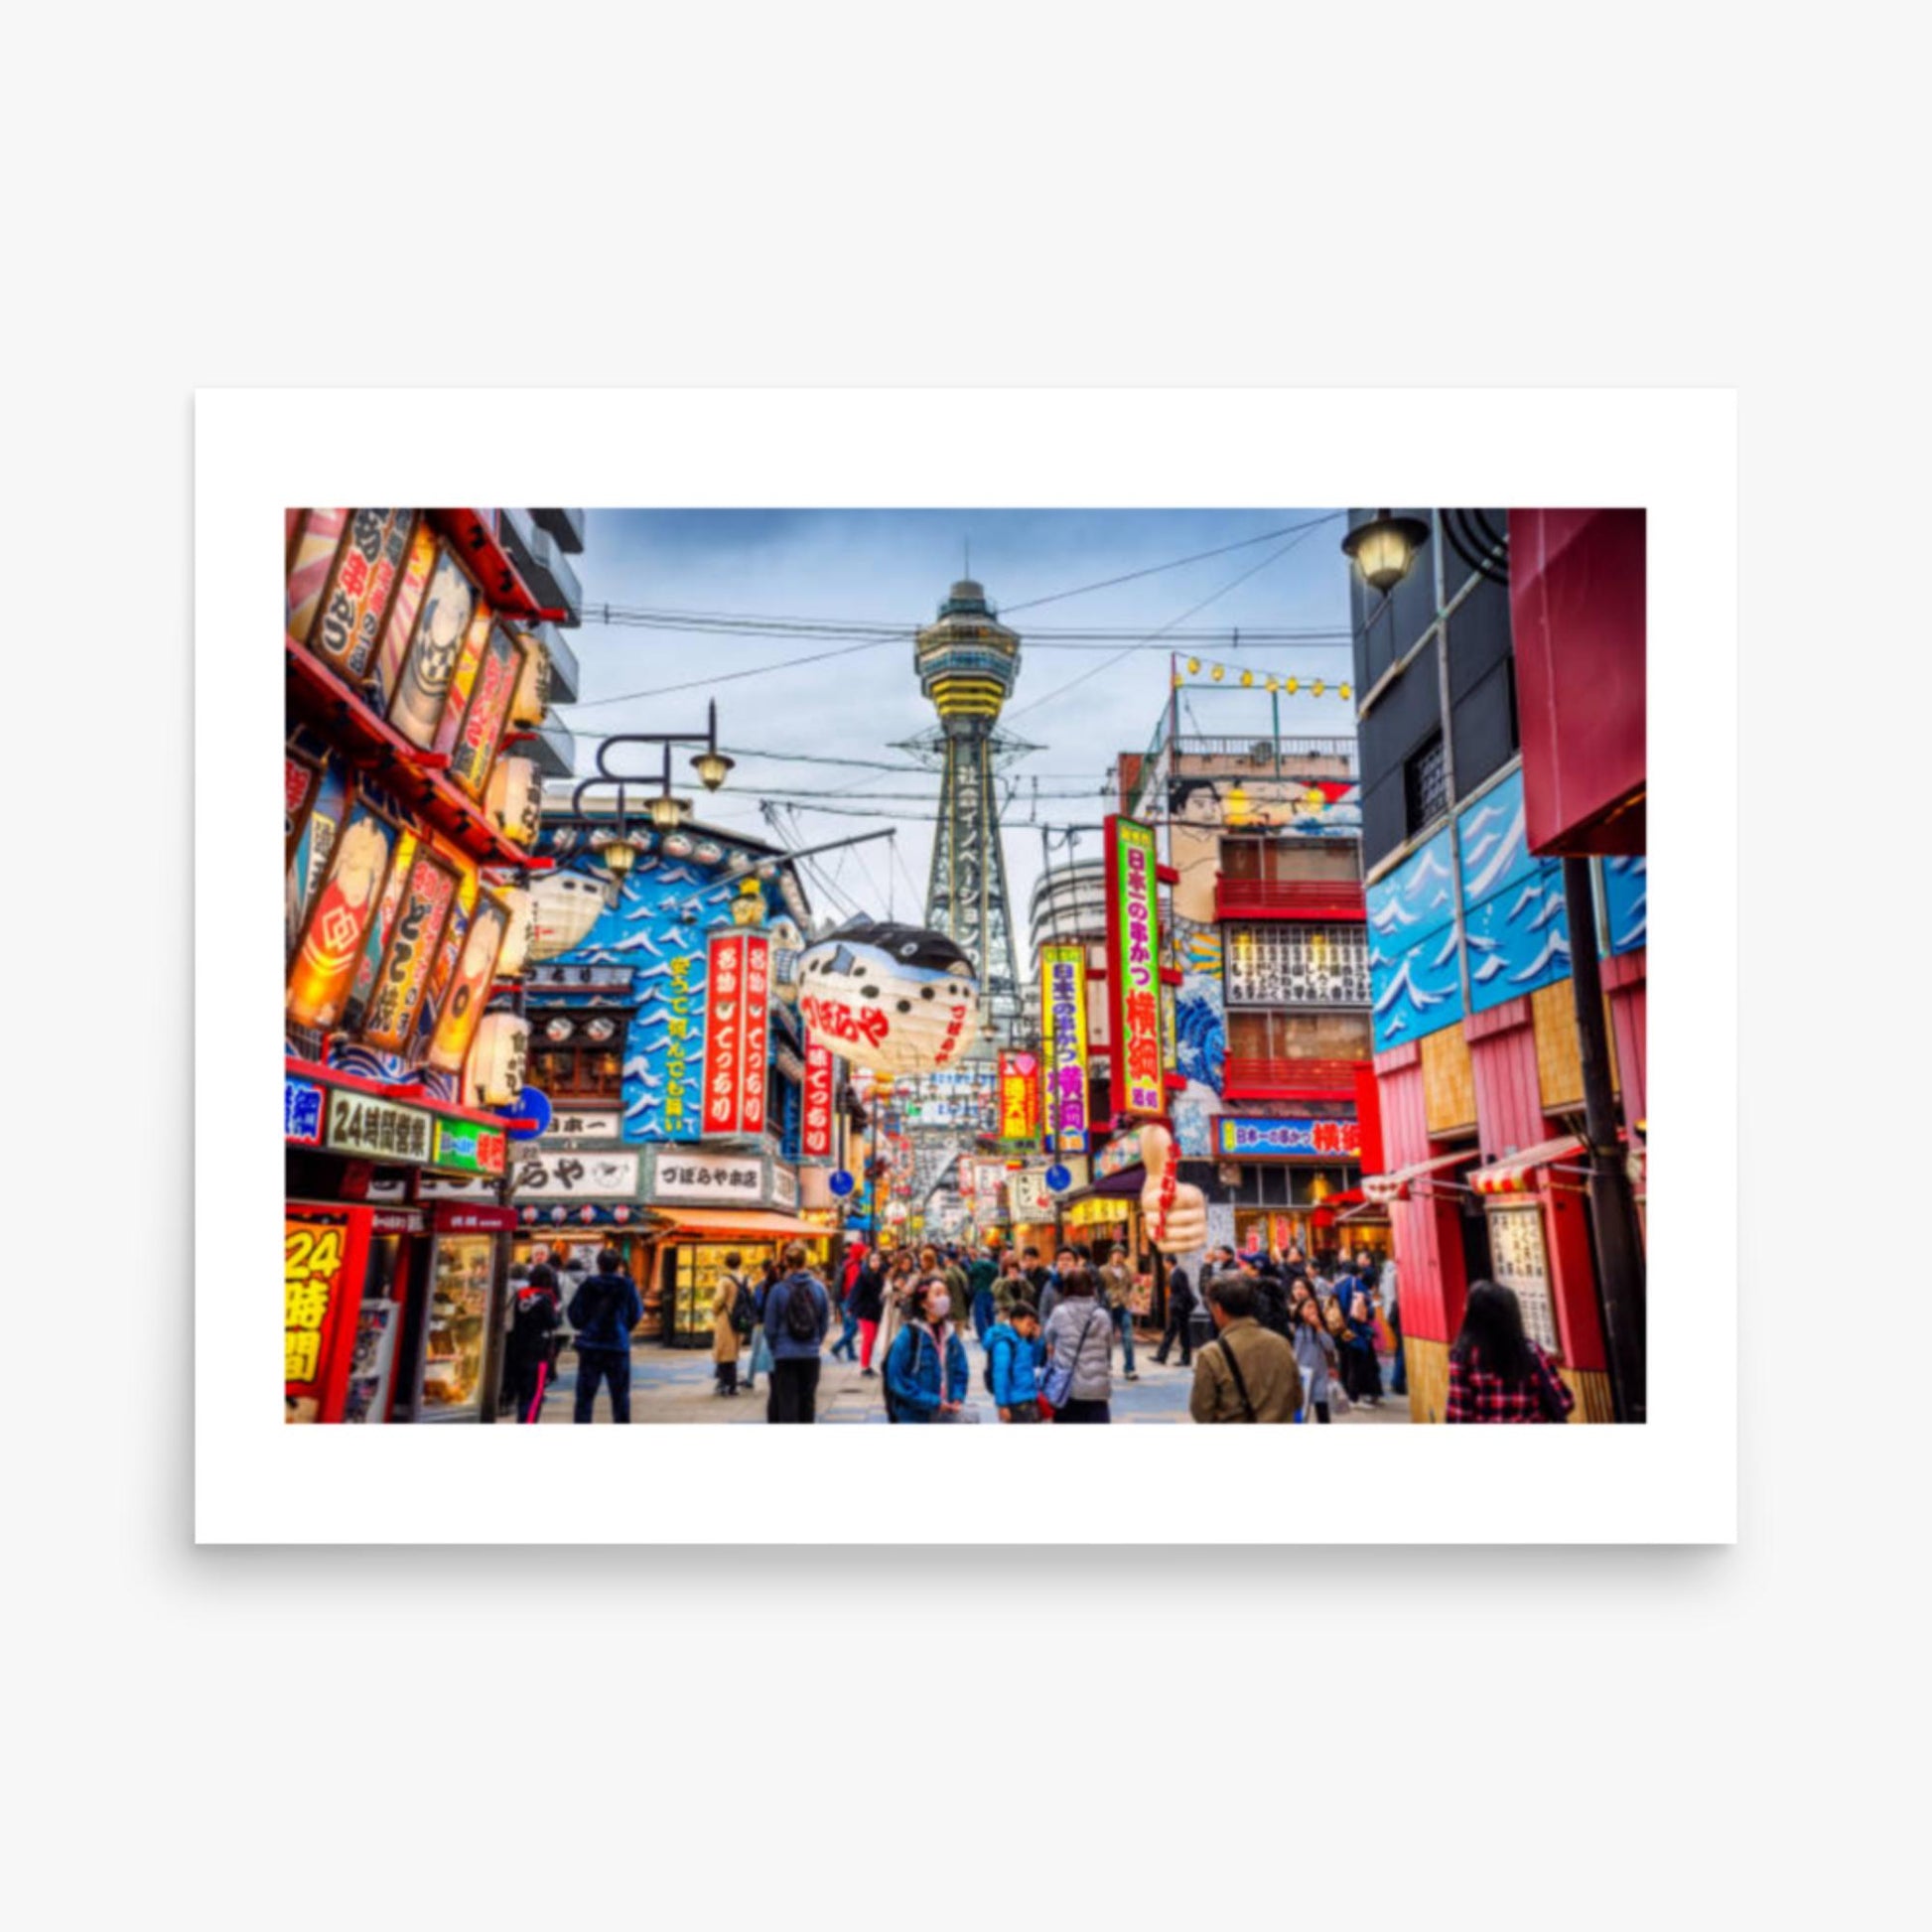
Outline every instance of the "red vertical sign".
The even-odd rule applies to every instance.
[[[833,1110],[836,1077],[834,1055],[828,1047],[808,1038],[805,1056],[805,1074],[800,1156],[807,1161],[831,1159],[834,1151]]]
[[[764,1130],[769,1012],[769,939],[762,933],[749,932],[743,937],[744,961],[741,1051],[741,1132],[760,1135]]]
[[[743,935],[735,932],[715,935],[710,939],[706,989],[703,1132],[708,1136],[739,1133],[742,1072],[743,1013],[745,967]]]

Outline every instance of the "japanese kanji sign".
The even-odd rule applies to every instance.
[[[633,1152],[555,1150],[532,1145],[519,1151],[514,1176],[514,1192],[517,1199],[635,1199],[638,1193],[638,1155]]]
[[[1023,1051],[1002,1051],[999,1055],[1000,1108],[1000,1139],[1011,1142],[1033,1142],[1039,1132],[1039,1062],[1036,1055]]]
[[[1116,1118],[1158,1119],[1166,1113],[1164,1035],[1155,837],[1152,828],[1117,814],[1106,819],[1107,903],[1113,1105]]]
[[[804,1161],[831,1160],[834,1152],[834,1127],[833,1114],[836,1080],[836,1061],[831,1049],[811,1039],[807,1045],[804,1063],[805,1072],[800,1147]]]
[[[289,1211],[285,1219],[285,1418],[291,1422],[340,1422],[361,1289],[361,1271],[366,1252],[366,1212],[351,1210],[340,1212]]]
[[[1084,948],[1078,944],[1050,944],[1040,949],[1044,1042],[1046,1146],[1061,1157],[1086,1153],[1089,1143]]]
[[[1214,1149],[1217,1157],[1226,1159],[1324,1156],[1352,1160],[1360,1157],[1360,1126],[1356,1119],[1324,1119],[1302,1117],[1220,1117],[1214,1121]]]
[[[714,933],[709,943],[706,998],[702,1122],[705,1136],[758,1135],[764,1131],[770,989],[769,939],[756,932]]]
[[[344,1088],[330,1091],[326,1145],[332,1152],[365,1158],[384,1163],[426,1165],[431,1161],[433,1116],[424,1111]]]

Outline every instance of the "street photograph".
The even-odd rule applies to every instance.
[[[1646,518],[1643,508],[291,508],[285,512],[285,1420],[293,1425],[1636,1425],[1646,1421]]]

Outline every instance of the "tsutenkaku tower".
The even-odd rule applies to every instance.
[[[942,771],[942,781],[925,911],[926,926],[953,937],[980,970],[982,1019],[989,1034],[1010,1038],[1022,1007],[995,777],[999,766],[1033,748],[997,730],[997,720],[1018,676],[1020,634],[999,622],[980,583],[964,578],[954,583],[934,621],[916,634],[915,661],[923,693],[938,711],[938,728],[912,746]]]

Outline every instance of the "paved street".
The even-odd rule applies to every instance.
[[[729,1399],[716,1396],[713,1365],[708,1351],[669,1349],[653,1344],[633,1347],[632,1414],[634,1423],[763,1424],[766,1386],[761,1378],[756,1391]],[[1185,1424],[1193,1370],[1152,1361],[1152,1344],[1137,1343],[1138,1382],[1127,1383],[1116,1373],[1111,1405],[1115,1424]],[[858,1366],[827,1358],[821,1370],[818,1416],[820,1423],[885,1424],[880,1380],[863,1376]],[[545,1424],[570,1424],[575,1385],[574,1356],[566,1351],[559,1380],[547,1396],[541,1418]],[[1378,1410],[1353,1409],[1337,1426],[1406,1423],[1410,1420],[1406,1398],[1386,1397]],[[985,1424],[997,1423],[995,1411],[981,1379],[982,1353],[970,1333],[965,1340],[971,1368],[970,1403]],[[609,1397],[600,1391],[596,1419],[601,1425],[610,1421]]]

